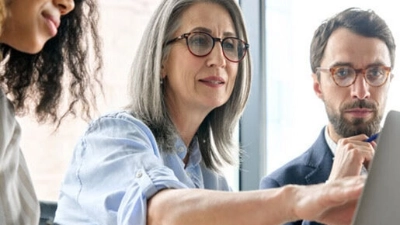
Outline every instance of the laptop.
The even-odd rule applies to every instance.
[[[373,159],[371,163],[367,179],[352,222],[353,225],[391,225],[400,224],[400,112],[398,111],[390,110],[387,115],[384,124],[377,140],[377,148]]]

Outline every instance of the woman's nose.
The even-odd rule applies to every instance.
[[[223,50],[223,46],[222,48],[221,42],[215,42],[214,48],[212,49],[210,54],[206,57],[210,58],[208,59],[208,63],[210,66],[213,65],[223,67],[227,66],[226,65],[226,59]]]
[[[54,0],[54,3],[60,11],[61,15],[65,15],[67,14],[73,10],[75,6],[75,4],[74,0]]]

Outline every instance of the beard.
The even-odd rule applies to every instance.
[[[364,100],[359,100],[354,102],[347,104],[343,106],[339,109],[339,114],[335,112],[334,107],[332,107],[324,101],[327,114],[328,118],[334,129],[337,134],[344,138],[353,136],[361,134],[366,134],[364,135],[370,136],[380,131],[380,125],[382,118],[382,112],[379,112],[377,106]],[[364,108],[372,110],[374,113],[373,118],[366,120],[362,118],[355,118],[350,121],[343,117],[344,111],[353,108]]]

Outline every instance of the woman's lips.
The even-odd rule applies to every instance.
[[[58,28],[60,24],[60,20],[53,16],[49,14],[43,14],[43,18],[44,17],[47,24],[49,28],[50,33],[53,37],[54,36],[57,34]]]

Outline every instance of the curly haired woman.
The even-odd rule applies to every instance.
[[[15,117],[33,113],[39,123],[51,122],[55,124],[56,130],[67,115],[76,115],[81,114],[84,119],[89,119],[95,106],[95,95],[96,87],[99,83],[102,60],[100,52],[100,43],[97,30],[98,13],[96,0],[0,0],[0,136],[0,224],[38,224],[39,218],[39,206],[26,163],[20,148],[21,129]]]

